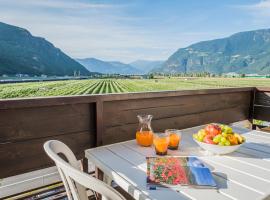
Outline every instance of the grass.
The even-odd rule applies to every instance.
[[[6,84],[0,84],[0,98],[14,98],[29,97],[52,96],[79,95],[110,93],[137,92],[155,91],[174,90],[200,89],[213,88],[236,87],[245,87],[249,86],[266,87],[270,87],[270,79],[234,78],[167,78],[163,79],[141,79],[143,80],[135,79],[102,79],[80,80],[59,81],[45,82],[18,83]]]

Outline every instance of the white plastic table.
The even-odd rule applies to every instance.
[[[270,134],[259,131],[252,131],[245,129],[234,128],[235,132],[243,133],[247,141],[239,150],[231,154],[220,156],[207,155],[192,139],[192,134],[197,132],[202,127],[196,127],[182,130],[182,138],[180,150],[174,151],[168,151],[168,155],[193,155],[197,156],[209,166],[218,185],[218,189],[200,189],[183,187],[175,188],[162,188],[155,190],[148,190],[146,183],[146,156],[155,156],[155,152],[153,148],[147,147],[139,147],[134,140],[109,145],[86,150],[86,158],[90,160],[93,164],[105,174],[105,178],[107,182],[114,181],[137,200],[153,199],[162,200],[186,199],[219,200],[238,199],[245,200],[270,199]]]

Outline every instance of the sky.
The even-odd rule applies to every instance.
[[[236,32],[266,28],[270,28],[270,0],[152,0],[37,0],[0,0],[0,21],[27,29],[35,36],[39,36],[45,38],[73,58],[83,58],[92,57],[108,61],[121,61],[127,63],[140,59],[151,60],[165,60],[178,49],[185,47],[200,41],[226,37]]]

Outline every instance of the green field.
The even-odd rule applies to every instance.
[[[11,98],[45,96],[54,96],[77,95],[97,94],[108,93],[138,92],[149,91],[179,90],[213,88],[236,87],[255,86],[266,87],[270,87],[270,79],[234,78],[167,78],[163,79],[102,79],[80,80],[57,81],[45,82],[18,83],[6,84],[0,84],[0,98]]]

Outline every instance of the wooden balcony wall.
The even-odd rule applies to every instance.
[[[256,88],[255,91],[254,103],[253,112],[253,118],[255,119],[262,120],[270,122],[270,88]]]
[[[85,149],[100,145],[113,143],[135,138],[135,132],[138,125],[137,114],[151,114],[154,116],[152,126],[155,131],[162,131],[168,128],[177,128],[181,129],[212,122],[229,123],[252,118],[254,97],[255,88],[249,88],[212,89],[204,90],[174,91],[99,95],[23,99],[0,100],[0,178],[7,177],[47,167],[53,164],[45,154],[43,150],[43,143],[48,140],[53,139],[61,140],[71,147],[79,159],[82,158]],[[255,108],[256,114],[261,116],[262,112],[258,113]]]

